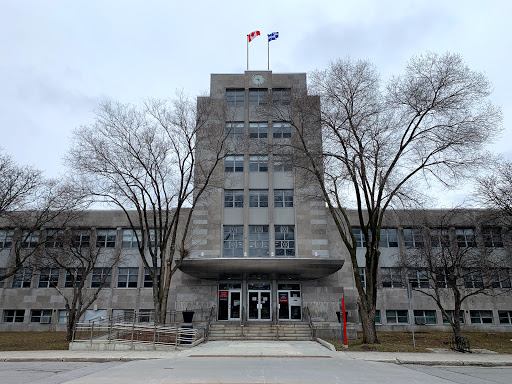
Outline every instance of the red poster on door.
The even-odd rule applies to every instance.
[[[219,291],[219,299],[224,301],[228,299],[229,291]]]
[[[279,292],[279,303],[288,303],[288,292]]]

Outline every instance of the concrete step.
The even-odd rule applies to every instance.
[[[239,323],[215,323],[210,326],[209,340],[286,340],[290,341],[297,340],[310,340],[311,336],[309,325],[304,323],[278,324],[250,324],[242,327]]]

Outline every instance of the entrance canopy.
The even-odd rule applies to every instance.
[[[273,279],[313,280],[328,276],[336,272],[341,269],[344,263],[344,259],[295,258],[189,258],[181,261],[180,270],[193,277],[211,280],[234,279],[251,278],[251,276],[256,276]]]

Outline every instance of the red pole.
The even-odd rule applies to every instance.
[[[342,298],[342,305],[343,321],[344,339],[344,347],[347,348],[348,348],[347,335],[346,325],[345,306],[345,300],[343,296]]]

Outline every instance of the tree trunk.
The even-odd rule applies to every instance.
[[[363,341],[362,339],[363,344],[380,344],[379,340],[378,340],[376,331],[375,322],[375,307],[372,305],[366,305],[366,309],[359,301],[359,311],[361,315],[362,329],[363,337]]]

